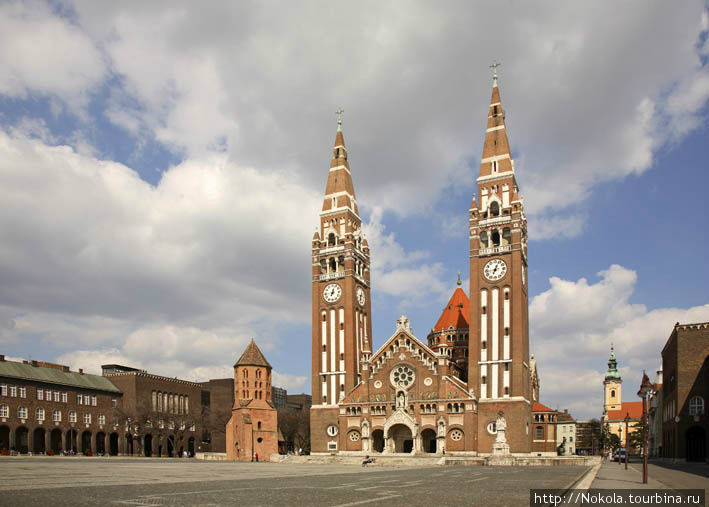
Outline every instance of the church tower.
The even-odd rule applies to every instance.
[[[277,412],[272,402],[271,366],[265,358],[253,338],[234,366],[234,403],[231,417],[226,426],[226,446],[227,456],[229,460],[250,461],[269,461],[271,455],[278,452],[278,435]]]
[[[526,453],[531,451],[531,437],[529,428],[531,401],[530,363],[528,329],[527,258],[527,230],[524,204],[516,181],[514,162],[511,157],[503,110],[497,80],[496,63],[493,84],[479,175],[477,179],[479,202],[474,196],[469,213],[470,237],[470,328],[468,368],[468,385],[474,389],[479,401],[478,424],[478,452],[490,453],[495,437],[492,422],[496,420],[498,412],[502,411],[507,422],[507,438],[512,453]]]
[[[338,124],[319,223],[312,241],[312,380],[311,447],[313,452],[337,451],[337,444],[339,402],[361,381],[361,360],[371,357],[371,325],[370,260],[369,247],[362,230],[340,118]]]
[[[617,361],[614,352],[614,348],[611,344],[611,350],[608,362],[608,369],[605,376],[604,383],[604,420],[609,411],[614,410],[621,410],[622,394],[621,388],[622,386],[622,380],[619,372],[617,368]]]

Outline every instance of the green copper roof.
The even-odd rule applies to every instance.
[[[618,372],[617,365],[617,361],[615,356],[614,351],[613,345],[611,345],[611,350],[608,362],[608,369],[605,376],[605,380],[617,379],[621,379],[620,373]]]
[[[106,377],[90,374],[82,374],[77,372],[65,371],[56,368],[43,366],[32,366],[32,364],[28,364],[12,361],[0,361],[0,377],[22,379],[54,384],[118,393],[122,392]]]

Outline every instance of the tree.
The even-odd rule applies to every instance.
[[[634,450],[639,453],[642,448],[643,444],[643,428],[641,422],[636,422],[631,426],[629,427],[628,442],[628,447]]]
[[[278,427],[286,442],[286,450],[296,451],[301,448],[305,454],[310,452],[310,411],[306,409],[297,409],[289,407],[282,407],[277,410]]]

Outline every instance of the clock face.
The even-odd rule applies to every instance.
[[[323,297],[326,301],[331,303],[337,301],[341,297],[342,291],[341,287],[337,283],[333,283],[326,286],[323,292]]]
[[[501,279],[505,276],[507,269],[507,265],[503,260],[499,259],[492,259],[485,264],[484,270],[484,274],[487,279],[491,281],[496,281]]]
[[[361,287],[357,287],[356,293],[356,297],[358,302],[360,306],[364,306],[366,299],[364,291]]]

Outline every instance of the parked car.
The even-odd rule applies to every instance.
[[[621,463],[625,462],[626,458],[626,450],[625,448],[621,448],[616,451],[616,452],[614,456],[614,461],[621,462]],[[628,454],[628,462],[630,462],[630,458]]]

